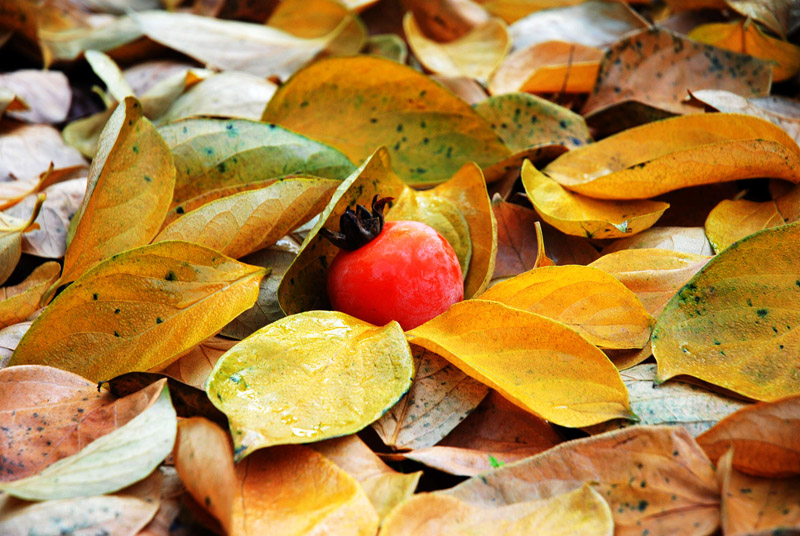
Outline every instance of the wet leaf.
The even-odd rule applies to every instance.
[[[6,327],[24,321],[40,307],[40,300],[46,291],[58,278],[60,274],[60,264],[51,261],[38,266],[23,282],[14,286],[0,288],[0,328]]]
[[[606,53],[601,63],[595,88],[582,109],[582,115],[589,118],[622,103],[632,101],[659,110],[676,114],[695,112],[685,101],[687,90],[712,89],[726,90],[748,97],[758,97],[769,93],[771,79],[771,68],[769,63],[753,57],[724,50],[688,39],[665,29],[654,28],[640,31],[618,41]]]
[[[263,188],[242,192],[210,202],[180,217],[162,229],[153,241],[179,240],[195,243],[218,251],[233,258],[238,258],[273,244],[285,235],[309,220],[323,209],[340,182],[335,180],[291,178],[277,181]]]
[[[576,490],[541,500],[519,502],[514,504],[496,507],[472,504],[448,495],[433,493],[420,494],[407,501],[394,511],[385,522],[380,534],[384,536],[414,535],[419,536],[445,534],[461,536],[476,534],[504,534],[510,536],[519,536],[535,533],[555,535],[598,536],[610,536],[614,534],[614,524],[609,506],[600,494],[588,483]]]
[[[261,329],[228,351],[216,364],[209,378],[206,389],[212,402],[229,417],[237,461],[263,447],[289,443],[306,443],[356,432],[377,419],[409,389],[414,374],[410,349],[396,321],[380,328],[338,312],[313,311],[281,319]]]
[[[704,24],[693,29],[687,36],[691,39],[712,45],[716,47],[752,56],[772,63],[773,81],[778,82],[790,78],[800,70],[800,48],[788,42],[773,38],[764,34],[755,23],[745,20],[728,23],[720,23]]]
[[[166,366],[191,347],[209,337],[255,301],[264,269],[243,264],[201,246],[179,242],[162,242],[122,253],[96,266],[60,294],[36,320],[15,352],[11,364],[47,364],[71,371],[95,381],[103,380],[127,372]],[[55,324],[61,337],[53,341],[52,330]]]
[[[428,37],[415,20],[413,11],[408,11],[403,20],[404,32],[410,48],[423,66],[435,73],[451,77],[464,76],[485,82],[500,63],[510,48],[511,43],[505,23],[501,19],[492,18],[471,29],[468,33],[448,42],[439,42]]]
[[[556,424],[573,427],[593,424],[617,417],[630,418],[627,393],[614,366],[602,352],[567,326],[536,314],[506,306],[500,303],[481,300],[468,300],[454,305],[445,313],[408,332],[409,341],[440,355],[474,378],[495,389],[515,404]],[[579,359],[582,367],[576,368],[571,364]]]
[[[0,175],[0,181],[35,179],[49,168],[52,163],[55,169],[75,166],[81,166],[87,164],[79,152],[65,143],[57,129],[47,125],[27,125],[3,118],[0,122]]]
[[[605,272],[592,267],[576,266],[545,266],[528,271],[496,284],[480,295],[480,299],[500,302],[506,305],[548,317],[572,328],[589,342],[603,348],[642,348],[648,341],[653,320],[637,297],[618,280]]]
[[[734,451],[732,463],[737,470],[755,476],[777,478],[800,475],[800,449],[798,441],[798,429],[793,426],[800,417],[800,396],[794,395],[773,402],[756,404],[743,409],[725,419],[698,438],[698,442],[712,461],[717,461],[732,447]]]
[[[215,336],[205,340],[187,352],[161,372],[188,385],[203,389],[206,381],[215,364],[221,356],[239,341],[225,339]]]
[[[45,500],[92,496],[116,491],[146,477],[162,462],[172,449],[175,438],[177,422],[175,412],[171,404],[168,390],[164,382],[160,384],[160,395],[150,406],[123,426],[95,440],[74,455],[61,459],[37,474],[26,478],[0,484],[0,489],[10,495],[28,500]]]
[[[586,481],[597,483],[593,486],[609,504],[614,520],[616,534],[631,535],[647,530],[651,534],[712,534],[719,524],[719,491],[711,463],[689,434],[680,427],[653,427],[633,427],[588,438],[569,441],[536,456],[498,468],[491,472],[469,480],[443,493],[470,503],[495,507],[545,498],[578,488]]]
[[[385,445],[398,449],[419,449],[433,446],[440,441],[458,425],[476,407],[489,391],[488,387],[470,377],[438,355],[418,347],[414,347],[414,366],[416,373],[409,391],[379,419],[372,426]]]
[[[175,172],[167,145],[152,125],[142,114],[141,105],[133,98],[127,98],[115,110],[101,133],[98,151],[90,168],[86,195],[80,208],[74,217],[78,221],[67,247],[61,283],[74,281],[98,263],[120,252],[146,244],[155,236],[170,204],[171,195],[175,182]]]
[[[34,222],[38,215],[45,198],[45,194],[39,194],[31,213],[27,214],[27,219],[19,219],[4,213],[0,212],[0,284],[4,283],[12,273],[20,260],[22,247],[22,234],[37,225]]]
[[[669,300],[710,260],[710,256],[685,253],[663,249],[625,249],[605,255],[589,265],[604,271],[616,278],[629,289],[634,292],[649,313],[657,319]]]
[[[800,478],[768,479],[745,475],[733,468],[731,462],[736,450],[732,449],[719,460],[717,469],[721,483],[722,503],[721,507],[722,527],[724,534],[734,536],[760,534],[790,534],[800,527]]]
[[[365,56],[321,60],[303,69],[279,89],[269,103],[262,118],[334,146],[356,163],[362,163],[379,145],[385,145],[391,154],[393,166],[400,177],[412,184],[435,184],[450,178],[467,161],[474,161],[482,167],[488,167],[509,154],[508,148],[500,141],[485,121],[465,103],[420,73],[389,60]],[[338,102],[336,107],[329,106],[328,102]]]
[[[570,192],[526,161],[522,168],[522,183],[531,202],[542,219],[562,232],[570,235],[591,238],[618,238],[643,231],[653,225],[669,206],[667,203],[645,200],[614,201],[595,199]]]
[[[696,437],[706,431],[726,417],[750,404],[746,402],[714,393],[691,384],[679,382],[656,383],[656,364],[640,364],[621,372],[620,374],[629,392],[632,410],[639,416],[641,425],[654,425],[665,424],[684,427],[691,435]],[[594,434],[628,426],[627,421],[612,421],[591,427],[584,430]]]
[[[194,118],[175,122],[159,127],[159,132],[167,142],[173,154],[177,171],[174,199],[175,205],[209,190],[255,182],[298,173],[306,173],[324,178],[341,179],[355,169],[348,159],[335,149],[275,125],[240,119],[228,119]]]
[[[602,253],[605,255],[630,249],[660,249],[695,255],[712,256],[714,252],[706,236],[705,231],[702,227],[663,227],[659,226],[648,229],[631,237],[622,238],[603,248]]]
[[[754,177],[773,177],[797,182],[800,168],[800,148],[784,131],[768,121],[745,115],[716,113],[677,117],[633,128],[562,156],[545,168],[544,172],[562,185],[578,193],[602,199],[643,199],[681,188]]]
[[[357,480],[369,498],[378,515],[382,520],[392,508],[404,500],[412,496],[419,480],[422,475],[421,471],[406,474],[397,472],[388,466],[356,435],[351,435],[340,438],[336,438],[312,444],[312,448],[333,462]]]
[[[161,473],[155,470],[149,477],[114,494],[46,501],[33,503],[7,496],[0,498],[0,530],[6,536],[23,536],[33,534],[90,534],[104,531],[109,534],[137,534],[153,518],[160,506],[160,491]]]
[[[31,123],[44,123],[55,124],[66,120],[72,95],[67,77],[61,71],[51,71],[24,69],[0,75],[0,88],[6,88],[12,92],[28,106],[25,110],[6,110],[10,117]]]
[[[797,307],[800,284],[795,270],[797,250],[783,246],[800,239],[800,222],[759,232],[739,241],[715,257],[670,300],[655,326],[652,337],[653,351],[659,366],[658,377],[661,382],[680,374],[687,374],[757,400],[774,400],[800,391],[800,381],[795,370],[800,314]]]
[[[794,186],[786,193],[771,201],[759,202],[744,200],[726,200],[717,205],[709,214],[706,223],[706,232],[712,245],[717,252],[723,250],[742,238],[761,230],[780,226],[800,220],[800,186]]]

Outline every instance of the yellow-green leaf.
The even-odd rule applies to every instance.
[[[279,89],[269,103],[262,118],[334,146],[360,165],[380,144],[388,147],[397,174],[411,184],[435,184],[450,178],[466,161],[473,161],[484,168],[508,156],[509,150],[480,116],[469,105],[417,71],[389,60],[374,57],[361,56],[320,60],[300,71]]]
[[[176,204],[213,189],[250,183],[297,173],[306,173],[324,178],[341,179],[353,171],[354,167],[350,161],[336,149],[277,126],[249,120],[236,119],[191,118],[160,126],[158,131],[163,136],[174,156],[177,171],[174,198]]]
[[[526,192],[534,207],[543,220],[566,234],[591,238],[618,238],[637,233],[650,227],[660,218],[669,205],[663,202],[645,200],[623,201],[613,201],[594,199],[570,192],[535,168],[530,162],[526,161],[522,168],[522,182]]]
[[[169,207],[175,182],[175,170],[169,148],[150,122],[143,116],[141,104],[130,96],[116,108],[101,134],[98,149],[89,171],[89,181],[83,203],[73,218],[77,223],[66,251],[61,281],[65,283],[74,281],[95,265],[117,253],[149,243],[157,233]]]
[[[468,300],[454,305],[445,313],[408,332],[410,341],[442,356],[468,374],[500,392],[504,397],[525,409],[557,424],[574,427],[591,425],[615,418],[631,418],[627,392],[615,367],[601,351],[567,326],[542,316],[506,306],[500,303],[482,300]]]
[[[528,271],[496,284],[479,297],[483,300],[497,301],[509,306],[545,316],[573,328],[588,341],[600,347],[613,349],[642,348],[649,340],[653,320],[637,296],[611,275],[601,270],[585,266],[574,265],[570,266],[545,266]]]
[[[338,312],[312,311],[281,319],[263,328],[232,348],[218,360],[207,382],[207,393],[212,402],[229,417],[237,461],[262,447],[291,443],[306,443],[356,432],[377,419],[409,389],[414,373],[411,351],[399,325],[395,321],[381,328]]]
[[[800,346],[800,276],[797,269],[800,251],[791,245],[800,243],[800,222],[759,232],[737,242],[716,256],[671,299],[655,326],[652,338],[653,352],[658,363],[658,378],[663,381],[681,374],[687,374],[757,400],[773,400],[800,392],[800,374],[797,369],[797,357]]]
[[[46,500],[93,496],[113,492],[126,487],[144,478],[152,472],[172,450],[176,435],[177,417],[171,402],[165,379],[161,381],[161,393],[149,407],[126,424],[95,440],[76,454],[63,458],[35,475],[11,482],[0,483],[0,490],[13,496],[29,500]]]
[[[680,116],[630,129],[559,157],[542,171],[568,189],[588,196],[604,199],[643,199],[685,187],[757,177],[781,178],[795,182],[800,181],[800,148],[785,131],[768,121],[757,117],[737,114],[712,113]]]
[[[46,291],[59,277],[61,268],[59,263],[50,261],[39,266],[20,284],[10,287],[0,288],[0,328],[6,327],[24,321],[40,307],[40,300]]]
[[[92,269],[61,293],[34,322],[12,356],[11,364],[46,364],[70,371],[94,381],[105,380],[127,372],[164,367],[188,349],[212,335],[237,315],[252,305],[257,297],[259,281],[267,270],[240,263],[210,249],[184,242],[162,242],[118,254]]]
[[[306,222],[323,209],[333,192],[340,182],[328,179],[296,179],[279,180],[261,189],[246,191],[216,200],[182,216],[164,228],[153,241],[179,240],[199,244],[218,251],[233,258],[239,258],[276,242],[292,230]]]

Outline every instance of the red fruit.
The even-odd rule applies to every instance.
[[[341,250],[331,263],[327,278],[328,295],[333,308],[374,324],[383,325],[392,320],[398,321],[404,330],[409,330],[444,312],[453,304],[463,299],[463,279],[458,259],[451,245],[432,227],[416,221],[396,221],[385,223],[372,240],[352,251]],[[382,222],[381,206],[373,202],[373,215]],[[369,214],[362,206],[358,212]]]

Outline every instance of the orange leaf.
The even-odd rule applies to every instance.
[[[60,277],[60,264],[52,261],[38,266],[23,282],[15,286],[0,288],[0,328],[6,327],[24,321],[40,307],[40,301],[46,290]]]

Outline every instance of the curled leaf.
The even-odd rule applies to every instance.
[[[0,288],[0,328],[6,327],[24,321],[39,308],[41,299],[47,289],[58,279],[61,269],[58,263],[50,261],[39,266],[21,283],[15,286]]]
[[[34,229],[39,225],[34,223],[46,198],[45,194],[39,194],[32,212],[27,220],[16,218],[0,212],[0,284],[4,283],[10,276],[16,267],[20,259],[22,251],[22,235],[29,230]]]

